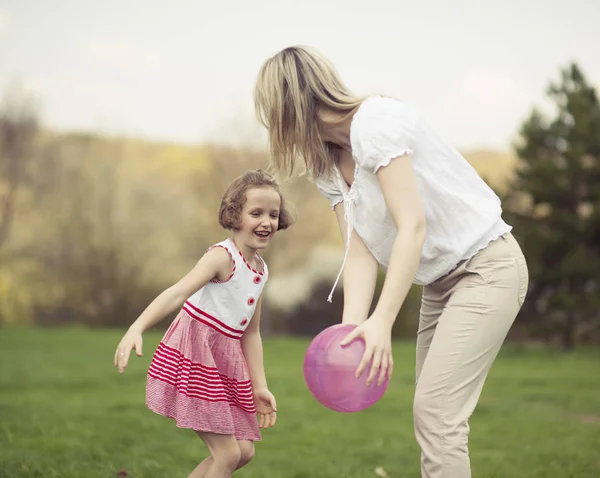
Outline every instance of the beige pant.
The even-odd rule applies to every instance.
[[[423,293],[416,352],[416,371],[417,383],[414,400],[414,423],[416,438],[421,448],[421,469],[423,478],[471,478],[468,448],[469,419],[476,406],[488,372],[525,298],[528,286],[528,272],[525,259],[517,242],[511,234],[506,233],[470,259],[462,262],[451,272],[424,288]]]

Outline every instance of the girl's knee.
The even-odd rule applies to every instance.
[[[231,471],[232,472],[237,468],[240,462],[242,454],[240,447],[234,441],[232,444],[225,447],[220,447],[219,449],[212,452],[213,461],[218,464],[218,466]]]
[[[243,440],[238,442],[240,450],[240,454],[239,467],[241,467],[249,463],[254,457],[255,451],[254,443],[250,441]]]

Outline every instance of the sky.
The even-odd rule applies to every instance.
[[[45,0],[0,0],[0,93],[5,93],[11,85],[21,85],[38,99],[43,124],[55,130],[81,130],[139,137],[154,140],[194,144],[209,140],[244,144],[264,140],[264,131],[255,119],[252,98],[253,84],[261,64],[280,49],[300,43],[317,48],[333,62],[349,89],[359,94],[384,94],[407,100],[422,110],[446,139],[462,149],[510,149],[521,123],[536,104],[548,108],[544,95],[549,82],[558,80],[561,68],[575,60],[591,82],[600,87],[600,2],[596,0],[505,0],[501,1],[447,0],[319,0],[192,0]]]

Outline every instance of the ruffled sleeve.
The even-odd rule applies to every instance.
[[[341,191],[332,179],[322,177],[314,180],[315,183],[321,195],[325,197],[330,203],[332,209],[338,204],[343,201],[343,194]]]
[[[366,100],[356,113],[352,123],[351,139],[354,158],[361,167],[375,173],[382,167],[387,166],[393,158],[413,154],[415,141],[415,126],[417,121],[416,114],[402,102],[394,98],[374,97]]]

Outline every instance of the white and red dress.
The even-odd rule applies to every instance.
[[[150,410],[173,419],[179,427],[214,433],[235,435],[237,439],[259,441],[261,437],[257,421],[250,377],[246,361],[242,351],[240,340],[254,313],[258,299],[268,278],[268,268],[261,258],[262,271],[253,270],[230,238],[212,246],[227,249],[234,263],[233,272],[226,281],[211,281],[188,299],[162,339],[152,359],[147,376],[146,403]]]

